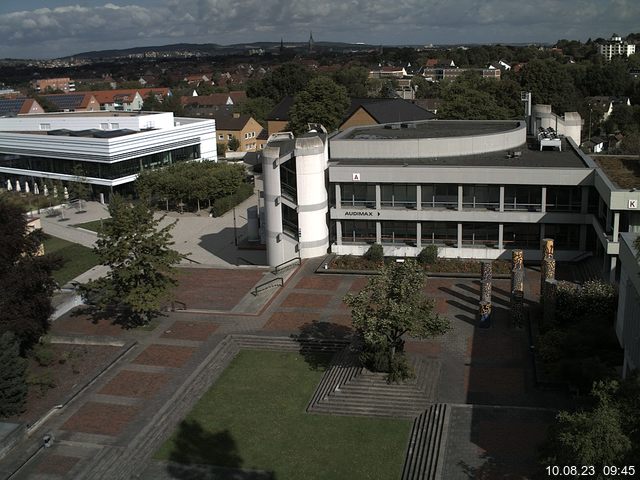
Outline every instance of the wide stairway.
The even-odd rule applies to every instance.
[[[441,470],[444,458],[444,448],[446,444],[446,427],[450,413],[450,408],[445,404],[437,404],[431,406],[419,415],[414,421],[402,475],[402,480],[434,480],[441,477]]]
[[[386,380],[386,374],[369,371],[359,365],[355,354],[345,349],[336,356],[324,375],[307,408],[307,412],[330,414],[414,418],[422,412],[434,401],[440,372],[440,365],[438,361],[427,359],[417,359],[412,361],[415,374],[415,379],[401,384],[389,384]]]

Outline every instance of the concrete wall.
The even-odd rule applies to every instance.
[[[621,264],[621,272],[619,288],[619,298],[616,325],[616,333],[621,346],[624,350],[624,359],[623,376],[627,375],[631,370],[640,368],[640,266],[637,258],[638,252],[634,245],[635,240],[640,236],[627,233],[621,235],[619,260]]]
[[[581,145],[581,136],[582,118],[578,112],[565,112],[564,118],[552,112],[551,105],[536,104],[532,107],[531,127],[530,134],[536,135],[539,127],[546,128],[552,127],[557,133],[566,137],[571,137],[577,145]]]

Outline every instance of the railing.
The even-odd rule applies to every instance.
[[[172,300],[174,301],[171,301],[171,311],[174,312],[177,310],[187,310],[187,306],[185,302],[180,301],[176,300]],[[181,308],[176,308],[176,306],[177,305]]]
[[[257,296],[260,292],[273,287],[282,287],[284,284],[282,277],[277,277],[261,284],[257,285],[252,292],[253,296]]]
[[[297,265],[301,265],[301,261],[300,257],[295,257],[282,263],[276,266],[273,271],[274,274],[277,274],[288,268],[289,268],[294,265],[295,262]]]

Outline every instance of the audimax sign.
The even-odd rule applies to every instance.
[[[354,210],[356,211],[345,211],[343,216],[364,217],[369,217],[380,216],[380,212],[366,211],[358,210]]]

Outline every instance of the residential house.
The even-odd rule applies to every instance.
[[[260,150],[259,143],[257,139],[262,132],[263,128],[255,119],[249,115],[242,115],[238,113],[228,113],[224,112],[212,116],[216,123],[217,143],[227,145],[230,140],[234,137],[239,140],[240,144],[237,152],[250,152]],[[265,142],[260,142],[261,146]]]
[[[382,66],[377,67],[379,68],[369,71],[369,78],[402,78],[407,76],[407,72],[404,67]]]
[[[53,94],[41,95],[41,97],[47,100],[51,104],[57,107],[57,110],[66,112],[75,111],[101,111],[100,104],[95,97],[95,96],[87,92],[74,92],[76,93],[60,94]]]
[[[0,117],[14,116],[30,114],[36,114],[45,113],[44,110],[36,100],[24,97],[18,98],[0,98]]]
[[[591,107],[591,114],[594,108],[598,108],[597,109],[603,112],[603,114],[600,121],[606,121],[612,113],[615,106],[618,105],[622,105],[631,106],[630,98],[626,97],[595,96],[593,97],[589,97],[586,99],[587,103]]]
[[[101,110],[112,111],[138,111],[142,110],[144,100],[150,95],[154,95],[159,101],[163,101],[166,97],[171,96],[171,92],[169,88],[142,88],[138,89],[123,89],[87,92],[94,95],[99,104]]]
[[[373,125],[392,122],[402,122],[434,119],[435,115],[413,103],[402,99],[372,98],[353,98],[339,128],[340,131],[353,126]],[[293,103],[293,97],[287,96],[271,111],[267,118],[267,127],[269,135],[285,130],[289,120],[289,111]]]

